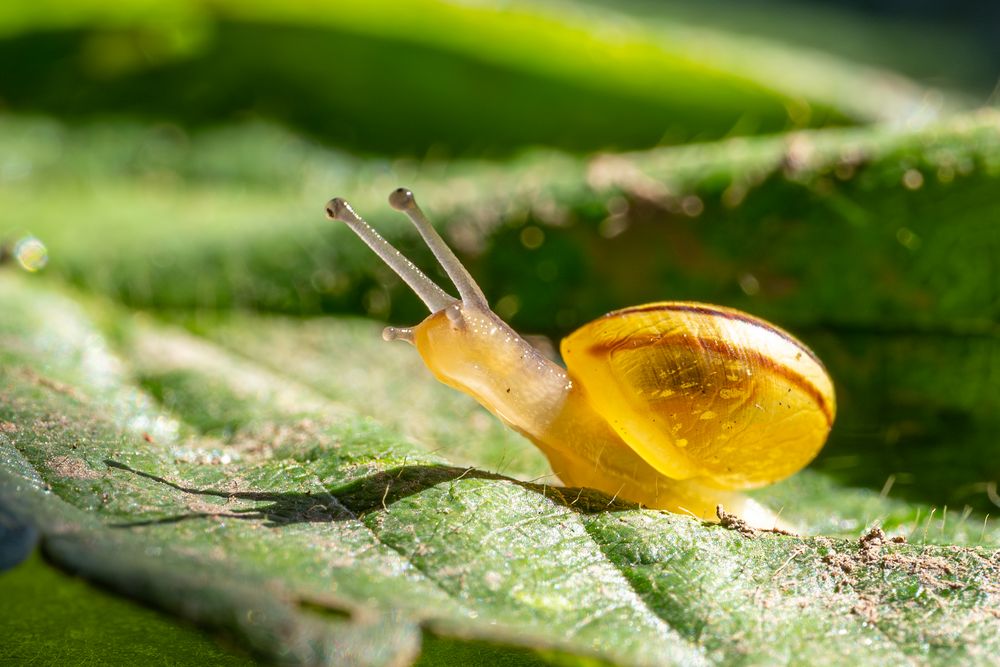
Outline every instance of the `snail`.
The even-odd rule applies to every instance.
[[[666,301],[616,310],[580,327],[560,343],[566,369],[544,356],[492,312],[480,287],[430,224],[409,190],[400,188],[390,193],[389,205],[407,215],[457,289],[460,298],[451,297],[363,220],[345,200],[335,197],[325,206],[328,218],[346,223],[422,300],[432,314],[413,328],[386,327],[382,338],[412,343],[436,379],[470,395],[503,422],[531,440],[546,456],[555,474],[568,486],[592,488],[641,505],[711,518],[721,503],[752,521],[765,522],[774,516],[738,492],[783,480],[808,464],[823,446],[837,410],[832,382],[822,363],[805,345],[780,328],[738,310],[694,302]]]

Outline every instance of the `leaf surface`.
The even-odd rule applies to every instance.
[[[824,537],[755,536],[610,501],[602,496],[454,465],[397,431],[328,398],[338,378],[320,382],[294,370],[311,358],[307,348],[281,373],[232,350],[241,345],[231,331],[262,330],[294,340],[280,324],[254,318],[198,325],[228,346],[143,318],[100,315],[116,322],[119,356],[89,314],[64,296],[8,274],[0,283],[3,388],[3,429],[0,497],[5,505],[38,525],[51,558],[109,586],[243,638],[258,652],[285,662],[394,665],[413,659],[424,633],[450,641],[476,640],[539,651],[546,660],[598,659],[621,664],[712,664],[736,660],[829,662],[836,655],[862,664],[965,661],[985,663],[998,647],[998,553],[995,548],[894,544],[873,536],[864,542]],[[357,322],[315,321],[312,339],[356,336]],[[357,365],[378,374],[395,372],[375,361],[381,346],[359,344],[353,351]],[[454,418],[472,407],[452,404],[427,418]],[[412,393],[438,390],[417,380]],[[996,540],[991,528],[978,539]]]

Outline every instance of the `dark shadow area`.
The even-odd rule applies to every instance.
[[[15,567],[29,557],[40,539],[36,528],[25,523],[0,505],[0,573]]]
[[[556,504],[581,514],[593,514],[637,509],[638,505],[614,499],[598,491],[590,489],[557,487],[516,480],[508,477],[471,468],[419,465],[403,466],[375,474],[342,486],[331,489],[326,493],[269,492],[244,491],[234,492],[185,486],[107,458],[107,466],[166,485],[185,494],[270,503],[266,506],[250,509],[225,510],[218,512],[195,512],[153,519],[116,523],[112,527],[124,528],[175,523],[187,520],[221,516],[234,519],[263,521],[269,528],[299,523],[344,521],[362,518],[369,513],[388,510],[396,502],[436,486],[466,478],[505,481],[541,495]]]
[[[542,667],[580,663],[580,657],[551,650],[541,651],[526,647],[503,645],[486,641],[435,634],[433,631],[424,630],[420,655],[414,666],[419,667],[433,667],[443,665],[491,665],[495,667]],[[586,664],[595,666],[609,664],[589,657]]]

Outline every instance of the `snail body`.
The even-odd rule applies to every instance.
[[[691,513],[706,519],[714,515],[718,503],[752,515],[758,509],[737,491],[763,486],[789,476],[809,463],[823,446],[836,413],[833,385],[821,362],[804,344],[772,324],[736,310],[692,302],[659,302],[615,311],[586,324],[561,342],[566,369],[546,358],[490,310],[483,293],[423,215],[409,190],[397,189],[390,197],[391,204],[409,216],[459,291],[460,299],[450,297],[362,220],[344,200],[334,199],[327,204],[328,217],[346,222],[425,302],[432,314],[413,328],[386,328],[383,338],[413,343],[429,369],[442,382],[468,394],[540,448],[564,484],[591,488],[650,507]]]

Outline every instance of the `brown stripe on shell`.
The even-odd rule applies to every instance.
[[[596,357],[602,357],[618,349],[634,350],[654,346],[677,346],[693,350],[696,346],[703,349],[708,349],[730,359],[751,360],[773,373],[782,377],[809,395],[821,410],[830,428],[834,421],[831,409],[819,388],[802,375],[755,350],[737,347],[727,342],[711,339],[700,339],[684,335],[677,336],[649,335],[632,335],[625,341],[617,341],[613,343],[594,343],[588,347],[587,352]]]
[[[602,319],[607,318],[612,318],[639,313],[662,311],[669,312],[687,312],[720,317],[725,319],[743,322],[771,332],[785,340],[794,344],[805,353],[822,368],[826,370],[821,360],[807,347],[788,333],[760,319],[747,314],[728,310],[717,309],[707,305],[690,302],[672,302],[661,304],[651,304],[621,309],[604,315]]]

